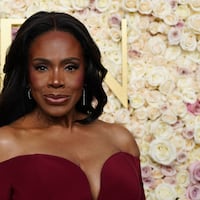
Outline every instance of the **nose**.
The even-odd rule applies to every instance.
[[[63,72],[62,74],[61,70],[57,69],[53,69],[55,70],[52,70],[49,78],[49,87],[57,88],[64,87],[64,81]]]

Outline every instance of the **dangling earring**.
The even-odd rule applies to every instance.
[[[86,91],[85,87],[83,87],[82,100],[82,105],[85,106],[86,106]]]
[[[28,99],[31,100],[32,99],[31,92],[31,88],[29,88],[28,91]]]

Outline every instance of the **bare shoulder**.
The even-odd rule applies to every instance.
[[[14,133],[12,128],[8,126],[3,126],[5,127],[0,127],[0,162],[4,161],[5,160],[6,160],[11,157],[11,155],[15,154],[16,152],[16,139],[13,133]]]
[[[140,156],[140,154],[138,146],[132,133],[124,126],[120,124],[114,123],[110,123],[102,122],[103,124],[103,128],[104,126],[106,131],[108,134],[110,138],[111,136],[112,142],[113,140],[115,144],[120,150],[121,151],[126,152],[138,157]]]

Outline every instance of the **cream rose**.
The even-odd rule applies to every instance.
[[[175,88],[176,87],[174,81],[170,80],[168,80],[164,81],[164,82],[160,84],[159,89],[160,92],[165,95],[169,95]]]
[[[177,59],[181,54],[181,48],[178,46],[170,46],[166,49],[165,54],[164,56],[167,61],[172,61]]]
[[[153,6],[152,1],[150,0],[142,0],[138,1],[137,7],[139,12],[143,14],[150,14],[152,12]]]
[[[169,110],[164,111],[161,116],[161,118],[164,122],[169,124],[172,125],[176,123],[178,119],[176,115],[172,110],[168,109]]]
[[[187,23],[188,27],[192,29],[194,32],[194,33],[199,34],[200,34],[200,14],[193,14],[195,15],[190,15],[192,16],[188,17]]]
[[[168,1],[162,0],[152,0],[153,6],[153,15],[160,18],[165,19],[163,18],[171,13],[171,7]]]
[[[200,1],[198,0],[191,0],[188,2],[190,6],[192,9],[193,10],[196,12],[199,12],[200,10]]]
[[[139,108],[134,111],[134,116],[139,120],[143,120],[141,121],[146,120],[147,120],[147,116],[146,109],[145,107],[141,107]]]
[[[162,183],[158,185],[155,190],[155,195],[157,200],[175,200],[177,196],[176,191],[173,185],[165,183]]]
[[[151,51],[152,54],[157,55],[161,55],[165,52],[166,48],[166,44],[162,38],[158,36],[153,36],[155,37],[151,37],[148,42],[148,46],[150,51]]]
[[[175,146],[168,141],[160,139],[156,139],[152,141],[150,145],[149,153],[152,159],[156,162],[163,165],[170,165],[176,158],[176,150]]]
[[[177,24],[178,22],[178,15],[177,17],[176,13],[172,12],[171,13],[165,16],[164,18],[164,22],[168,25],[172,26]]]
[[[194,131],[194,140],[196,144],[200,144],[200,126],[198,125],[196,125]]]
[[[144,96],[141,94],[134,94],[136,95],[131,95],[130,98],[129,97],[131,107],[135,109],[140,107],[144,105],[145,101]]]
[[[189,4],[187,3],[191,0],[178,0],[179,5],[180,4],[184,4],[182,5],[187,4]]]
[[[95,0],[94,5],[95,3],[95,7],[98,11],[103,12],[107,11],[109,8],[111,4],[111,0]]]
[[[184,102],[192,104],[196,102],[197,100],[197,95],[195,91],[194,92],[193,88],[186,88],[182,90],[181,95],[182,93],[182,98]]]
[[[190,51],[194,51],[196,49],[197,45],[196,35],[190,32],[186,32],[182,33],[180,40],[180,46],[181,46],[183,50]]]
[[[167,72],[166,68],[159,66],[155,67],[153,67],[148,70],[147,69],[147,73],[146,77],[147,81],[149,84],[149,85],[154,86],[159,86],[161,85],[168,79],[169,75],[168,70]]]
[[[137,0],[122,0],[122,7],[125,11],[126,10],[130,12],[134,12],[137,11]]]
[[[109,34],[111,38],[114,42],[120,42],[121,40],[121,36],[122,38],[121,33],[121,31],[119,29],[115,28],[111,28],[109,32]]]
[[[89,6],[90,2],[89,0],[73,0],[71,1],[72,7],[76,10],[82,10]]]
[[[160,109],[154,106],[151,106],[151,105],[147,107],[147,113],[148,117],[150,120],[154,120],[158,118],[161,114]]]
[[[155,120],[157,121],[153,121],[150,125],[149,131],[155,138],[164,140],[168,140],[174,133],[174,131],[172,127],[168,124],[167,124],[164,122],[160,120]]]
[[[189,8],[187,4],[181,4],[183,5],[179,5],[175,11],[176,14],[180,20],[184,20],[188,18],[191,14],[190,8]]]
[[[180,170],[182,171],[178,171],[178,173],[176,175],[176,179],[179,186],[185,187],[189,184],[189,180],[188,171],[186,170]]]

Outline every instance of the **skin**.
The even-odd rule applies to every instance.
[[[84,118],[83,114],[79,113],[75,110],[75,105],[81,96],[84,82],[84,71],[85,69],[82,49],[78,41],[69,33],[57,31],[52,31],[43,34],[35,39],[30,48],[29,53],[29,82],[32,96],[38,104],[37,108],[31,113],[21,118],[9,125],[0,128],[0,160],[1,162],[20,155],[33,154],[37,153],[57,156],[69,160],[81,168],[86,175],[90,184],[91,191],[93,199],[97,199],[100,189],[100,175],[102,167],[106,160],[112,155],[120,151],[126,152],[139,157],[139,151],[136,143],[129,131],[122,126],[108,123],[98,120],[86,125],[79,124],[76,120]]]

